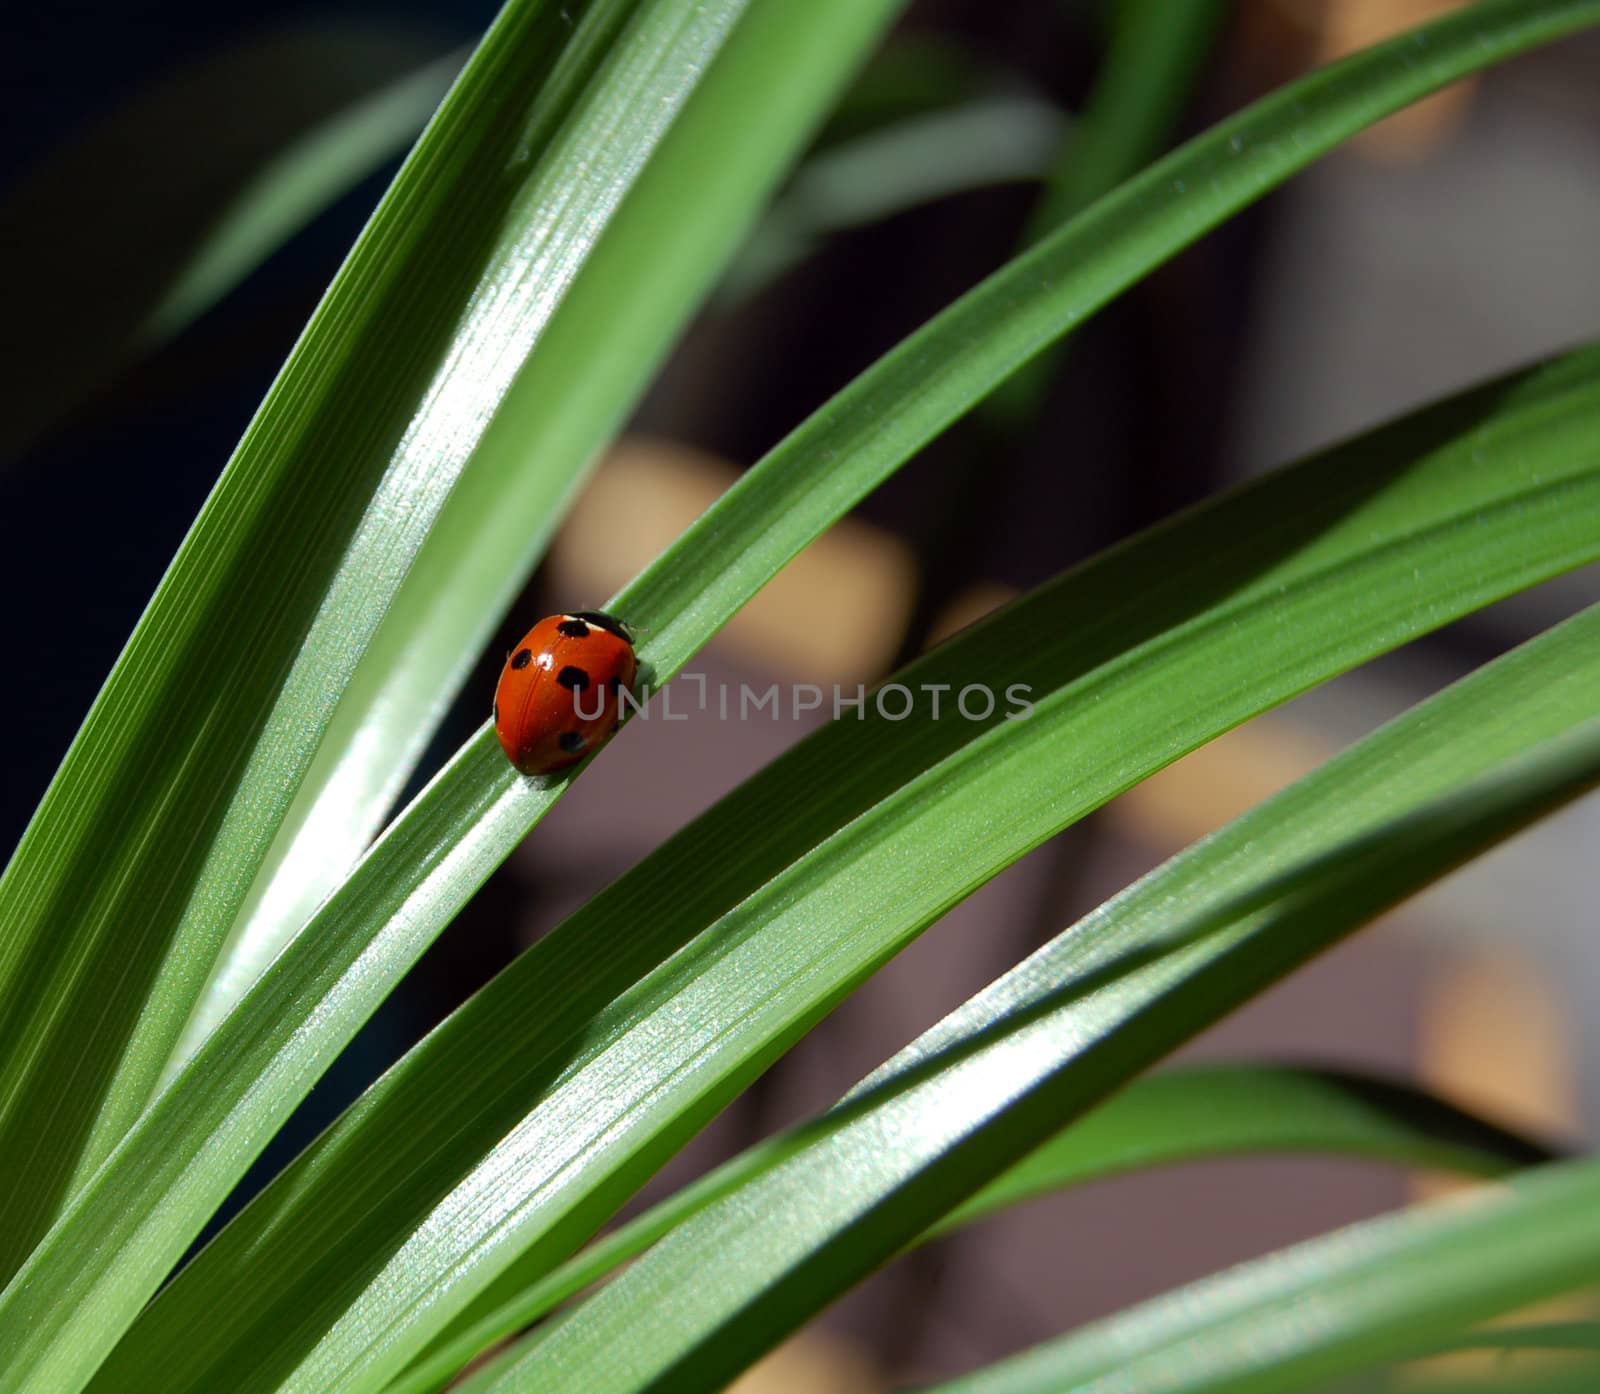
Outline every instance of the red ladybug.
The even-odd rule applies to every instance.
[[[636,674],[636,660],[629,631],[620,621],[600,612],[581,611],[547,617],[534,626],[509,656],[497,686],[493,715],[498,739],[509,760],[522,774],[541,775],[576,763],[608,738],[619,721],[622,690],[630,690]]]

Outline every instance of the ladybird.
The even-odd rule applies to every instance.
[[[532,627],[510,654],[497,685],[493,714],[498,739],[508,759],[524,775],[546,774],[578,762],[610,736],[620,719],[622,691],[631,689],[637,669],[630,632],[620,621],[601,612],[581,611],[547,617]]]

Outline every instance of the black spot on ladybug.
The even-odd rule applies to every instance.
[[[518,670],[525,668],[532,660],[533,655],[531,648],[523,648],[515,654],[510,663],[511,668]]]
[[[573,665],[567,665],[562,668],[557,675],[556,681],[563,687],[575,691],[581,691],[587,689],[590,685],[590,677],[586,671]]]
[[[614,695],[620,692],[622,685],[622,680],[620,675],[613,674],[609,680],[608,685],[610,690]]]
[[[562,732],[558,738],[559,747],[566,753],[576,753],[584,749],[586,742],[580,732]]]
[[[583,620],[575,618],[565,618],[557,626],[558,632],[564,636],[570,638],[579,639],[587,637],[590,631],[589,627]]]

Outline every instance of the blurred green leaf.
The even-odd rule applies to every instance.
[[[816,147],[821,150],[915,118],[946,111],[978,100],[1017,92],[1024,82],[1016,72],[995,65],[959,38],[904,26],[888,37],[842,94],[817,135]]]
[[[1192,0],[1176,7],[1167,0],[1116,0],[1107,50],[1084,110],[1032,216],[1026,241],[1036,242],[1156,158],[1169,141],[1232,6],[1229,0]]]
[[[1112,6],[1112,24],[1106,54],[1080,120],[1075,125],[1033,211],[1023,238],[1030,246],[1152,161],[1169,141],[1232,6],[1229,0],[1119,0]],[[1012,433],[1035,416],[1042,398],[1059,366],[1066,345],[1057,344],[1028,363],[996,392],[986,405]]]
[[[1600,1360],[1572,1360],[1554,1364],[1549,1361],[1531,1369],[1521,1362],[1502,1362],[1489,1370],[1455,1372],[1429,1369],[1423,1377],[1429,1394],[1591,1394],[1600,1375]],[[1403,1365],[1391,1373],[1372,1372],[1317,1386],[1320,1394],[1406,1394],[1418,1385],[1417,1372]]]
[[[172,337],[222,299],[252,271],[338,199],[404,153],[423,128],[464,64],[465,52],[448,54],[358,99],[303,134],[272,158],[224,209],[143,324],[137,338],[143,348]]]
[[[443,79],[431,79],[431,93],[421,90],[427,67],[447,45],[440,39],[391,18],[382,23],[305,19],[245,37],[178,67],[65,137],[8,193],[0,212],[0,296],[18,347],[0,378],[0,461],[14,456],[116,373],[163,314],[158,308],[203,249],[228,205],[265,190],[259,175],[298,144],[317,145],[317,131],[347,111],[368,111],[367,147],[386,116],[393,121],[387,151],[399,155],[443,93]]]
[[[754,295],[817,250],[829,237],[848,228],[884,219],[923,203],[993,185],[1041,178],[1050,166],[1067,125],[1064,116],[1042,99],[1012,95],[981,98],[953,109],[917,115],[822,149],[803,165],[744,246],[718,293],[728,300]]]
[[[1364,1074],[1293,1067],[1207,1065],[1178,1068],[1135,1081],[1024,1158],[921,1237],[928,1238],[1050,1191],[1125,1172],[1215,1156],[1261,1152],[1334,1153],[1491,1177],[1554,1157],[1550,1150],[1407,1085]],[[750,1149],[608,1235],[437,1348],[388,1387],[386,1394],[429,1394],[441,1388],[475,1356],[516,1333],[640,1253],[702,1208],[792,1155],[792,1138]]]
[[[1492,1177],[1555,1158],[1552,1150],[1458,1108],[1428,1092],[1400,1082],[1366,1074],[1281,1066],[1200,1065],[1175,1068],[1134,1082],[1004,1173],[935,1227],[939,1233],[1042,1194],[1107,1175],[1212,1156],[1263,1152],[1343,1153],[1410,1166]]]
[[[602,1290],[464,1383],[470,1394],[714,1390],[958,1203],[1162,1054],[1389,905],[1600,781],[1600,607],[1596,607],[1433,698],[1116,896],[934,1027],[793,1140],[788,1158],[687,1220]],[[1572,1174],[1546,1222],[1518,1213],[1455,1262],[1479,1270],[1473,1279],[1413,1284],[1407,1314],[1448,1311],[1458,1324],[1594,1278],[1600,1231],[1571,1236],[1600,1186],[1600,1164]],[[1294,1379],[1249,1378],[1286,1336],[1269,1323],[1208,1330],[1192,1298],[1172,1305],[1179,1326],[1204,1333],[1175,1357],[1149,1331],[1088,1347],[1098,1356],[1030,1388],[1075,1389],[1104,1374],[1126,1389],[1298,1389]],[[1376,1295],[1354,1278],[1345,1290],[1361,1310],[1362,1338],[1399,1331],[1398,1278]],[[1310,1262],[1281,1305],[1290,1323],[1329,1285],[1327,1264]],[[1394,1244],[1382,1257],[1416,1274],[1432,1263]],[[1206,1379],[1211,1351],[1226,1360],[1225,1377]],[[1391,1353],[1379,1343],[1362,1347],[1364,1364]],[[1272,1372],[1314,1372],[1274,1358]],[[1461,1309],[1468,1285],[1485,1305]]]
[[[1442,1352],[1461,1349],[1520,1350],[1600,1350],[1600,1322],[1527,1322],[1489,1327],[1461,1335],[1449,1337],[1430,1349]]]

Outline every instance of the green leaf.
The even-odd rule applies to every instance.
[[[453,1318],[466,1325],[564,1259],[695,1129],[863,977],[975,885],[1125,786],[1264,706],[1494,597],[1598,554],[1600,350],[1586,350],[1545,370],[1464,396],[1223,498],[1080,569],[938,649],[901,676],[908,684],[1031,683],[1029,720],[943,721],[865,718],[834,723],[773,764],[543,939],[393,1069],[158,1296],[113,1357],[98,1387],[114,1391],[144,1368],[162,1368],[168,1389],[338,1388],[348,1372],[410,1359]],[[406,927],[449,913],[474,881],[458,869],[491,864],[554,795],[515,780],[486,731],[393,828],[349,883],[262,981],[275,987],[259,1008],[303,1052],[318,1042],[327,987],[308,965],[357,957],[396,904]],[[90,1244],[103,1256],[134,1205],[171,1213],[145,1169],[182,1161],[220,1123],[180,1124],[160,1100],[102,1181],[102,1195],[63,1226],[48,1261],[75,1275]],[[209,1099],[283,1056],[240,1052],[221,1031],[195,1060],[194,1090]],[[263,1126],[258,1094],[225,1118],[224,1135]],[[377,990],[354,970],[332,1000]],[[660,655],[660,630],[641,640],[640,653]],[[417,871],[411,846],[433,849]]]
[[[938,1386],[931,1394],[1048,1394],[1088,1388],[1108,1378],[1130,1394],[1267,1394],[1317,1388],[1330,1379],[1441,1345],[1464,1326],[1593,1283],[1600,1268],[1600,1233],[1591,1221],[1600,1198],[1600,1162],[1589,1160],[1556,1166],[1515,1179],[1500,1192],[1480,1192],[1351,1227],[1184,1288],[972,1376]],[[1553,1378],[1554,1387],[1592,1388],[1594,1367]],[[1543,1390],[1546,1382],[1530,1373],[1511,1385],[1518,1390]],[[1474,1389],[1505,1387],[1498,1381]]]
[[[78,1388],[285,1114],[448,918],[401,912],[422,883],[425,901],[459,903],[554,795],[512,783],[488,741],[456,761],[470,770],[387,840],[347,899],[365,935],[292,944],[234,1027],[149,1117],[166,1120],[117,1150],[122,1128],[138,1113],[312,755],[327,753],[334,694],[354,680],[364,700],[392,691],[396,665],[417,700],[428,659],[460,657],[478,638],[439,635],[473,584],[502,594],[518,569],[480,570],[509,539],[525,563],[554,523],[552,506],[618,419],[831,96],[895,9],[894,0],[842,0],[745,12],[744,0],[595,0],[588,6],[534,2],[507,9],[435,120],[275,390],[110,682],[0,887],[8,934],[0,956],[1,1097],[10,1261],[29,1253],[78,1168],[70,1212],[0,1298],[0,1306],[47,1315],[0,1323],[0,1369],[41,1389]],[[356,660],[367,647],[394,660],[363,689]],[[514,810],[487,839],[471,832],[482,809]],[[408,596],[428,623],[405,634],[392,627]],[[696,208],[662,228],[661,211],[687,199]],[[393,767],[379,746],[357,760]],[[445,291],[465,300],[459,324]]]
[[[741,252],[718,293],[728,301],[755,294],[816,251],[830,237],[849,228],[877,221],[927,202],[984,187],[1042,177],[1050,167],[1067,124],[1061,112],[1041,98],[1011,95],[980,98],[950,110],[918,115],[829,146],[803,164]]]
[[[873,55],[842,94],[817,135],[818,150],[854,140],[873,131],[1017,89],[1023,81],[1014,70],[998,65],[958,37],[901,25]]]
[[[675,335],[720,276],[771,191],[838,88],[904,0],[829,1],[785,14],[747,13],[715,68],[705,72],[575,279],[422,546],[343,696],[175,1060],[178,1064],[350,871],[372,840],[468,670],[522,586],[583,470],[641,393]],[[632,71],[616,73],[625,121],[650,102]],[[628,31],[631,49],[649,56],[655,22]],[[644,158],[626,127],[611,132],[625,158]],[[602,177],[606,166],[583,158],[577,185]],[[668,65],[658,79],[668,84],[681,76]],[[667,115],[681,99],[660,104]]]
[[[1523,1323],[1485,1328],[1478,1331],[1448,1338],[1429,1348],[1429,1353],[1467,1349],[1518,1350],[1600,1350],[1600,1322],[1571,1322]]]
[[[171,338],[217,303],[272,254],[340,198],[407,150],[438,106],[466,58],[464,51],[446,55],[368,93],[302,134],[268,161],[221,213],[147,317],[137,336],[141,348]]]
[[[1109,297],[1156,261],[1377,115],[1454,76],[1582,24],[1600,12],[1600,5],[1552,2],[1533,7],[1501,3],[1431,28],[1433,61],[1418,65],[1407,42],[1355,60],[1293,88],[1212,133],[1070,226],[942,316],[792,438],[624,597],[627,618],[649,626],[648,614],[662,621],[640,650],[661,676],[671,672],[781,563],[931,434],[960,413],[1048,338]],[[1501,547],[1487,542],[1482,564],[1467,566],[1419,538],[1412,563],[1400,568],[1369,556],[1369,570],[1356,565],[1383,609],[1365,612],[1369,628],[1346,626],[1322,648],[1294,648],[1283,669],[1241,695],[1238,683],[1174,737],[1160,699],[1150,709],[1152,743],[1130,746],[1125,763],[1092,771],[1083,795],[1066,801],[1054,795],[1028,814],[1038,820],[1021,827],[969,810],[979,834],[971,858],[942,879],[937,906],[922,895],[847,949],[791,1009],[751,1023],[749,1036],[731,1042],[709,1081],[687,1081],[660,1118],[637,1114],[638,1131],[594,1156],[594,1169],[605,1174],[606,1186],[593,1190],[580,1168],[570,1184],[485,1234],[461,1228],[440,1248],[419,1228],[414,1247],[382,1250],[395,1280],[352,1301],[349,1275],[337,1300],[331,1297],[325,1249],[297,1253],[271,1276],[253,1275],[256,1298],[246,1306],[205,1302],[205,1319],[161,1367],[177,1381],[183,1369],[196,1370],[219,1348],[226,1322],[257,1319],[273,1329],[269,1341],[249,1345],[253,1365],[229,1386],[260,1385],[304,1352],[291,1341],[273,1306],[280,1277],[305,1283],[292,1328],[306,1340],[305,1314],[330,1301],[347,1314],[307,1361],[305,1378],[332,1388],[328,1372],[366,1361],[362,1374],[404,1357],[537,1235],[548,1241],[544,1262],[577,1245],[605,1213],[714,1102],[762,1067],[785,1043],[932,914],[1039,838],[1128,781],[1259,706],[1454,614],[1594,555],[1581,523],[1591,481],[1571,474],[1516,480],[1508,493],[1473,494],[1485,481],[1466,467],[1457,471],[1467,482],[1443,509],[1406,516],[1418,498],[1396,487],[1383,500],[1398,507],[1357,510],[1371,534],[1328,532],[1329,546],[1302,551],[1308,571],[1272,567],[1275,545],[1252,532],[1219,573],[1235,581],[1266,571],[1269,588],[1303,581],[1318,599],[1347,600],[1337,585],[1321,590],[1311,580],[1331,554],[1347,564],[1372,535],[1395,545],[1426,515],[1436,527],[1468,526],[1492,539],[1497,505],[1515,500],[1516,514],[1499,513]],[[253,1018],[230,1033],[220,1028],[169,1092],[151,1111],[31,1260],[28,1280],[16,1283],[0,1302],[6,1315],[67,1311],[92,1287],[103,1306],[83,1302],[79,1319],[90,1332],[103,1333],[150,1284],[161,1260],[215,1200],[361,1014],[370,1009],[406,961],[548,805],[556,791],[516,786],[485,734],[469,747],[369,856],[355,876],[261,979],[241,1016]],[[798,810],[797,819],[741,860],[727,857],[727,825],[704,824],[721,839],[710,862],[698,852],[683,892],[694,891],[686,919],[643,924],[640,909],[656,902],[655,872],[672,865],[667,857],[637,884],[646,896],[631,906],[614,898],[599,915],[628,911],[603,948],[585,951],[580,930],[572,926],[531,960],[541,975],[535,999],[555,993],[547,1021],[517,1003],[508,1037],[528,1032],[530,1018],[541,1021],[528,1057],[485,1062],[480,1045],[465,1047],[465,1074],[448,1082],[462,1109],[407,1114],[407,1133],[421,1135],[419,1116],[446,1136],[458,1125],[465,1133],[413,1175],[399,1176],[396,1204],[374,1206],[366,1221],[391,1235],[409,1234],[418,1203],[431,1211],[457,1178],[508,1139],[507,1127],[487,1135],[497,1120],[515,1128],[530,1097],[551,1084],[551,1073],[597,1006],[628,986],[727,907],[722,897],[748,895],[748,877],[788,866],[817,837],[828,838],[835,816],[854,817],[853,800],[866,793],[869,804],[918,768],[934,783],[941,774],[933,765],[965,743],[933,729],[916,732],[921,744],[875,739],[866,759],[840,765],[837,758],[874,725],[867,721],[805,755],[735,809],[739,834],[770,819],[771,809]],[[1155,629],[1125,628],[1130,616],[1091,591],[1049,592],[1057,611],[1017,611],[918,671],[936,678],[944,661],[984,662],[996,654],[1020,663],[1021,679],[1042,674],[1061,709],[1067,677],[1082,677],[1097,658],[1093,640],[1080,652],[1049,621],[1098,630],[1104,692],[1128,686],[1115,658],[1136,651],[1139,639],[1196,618],[1195,602],[1218,584],[1212,540],[1188,565],[1199,568],[1203,582],[1175,567],[1188,590],[1151,595],[1139,621]],[[836,80],[841,32],[866,38],[875,23],[857,3],[834,31],[813,42],[757,51],[783,52],[783,65],[741,70],[721,88],[726,107],[707,104],[696,109],[727,119],[696,132],[724,130],[791,89],[776,80],[807,64]],[[1355,509],[1363,488],[1390,487],[1395,455],[1374,450],[1371,459],[1385,463],[1376,473],[1356,468],[1322,506],[1308,504],[1297,520],[1313,529],[1341,511]],[[34,1316],[11,1325],[31,1362],[52,1344],[62,1361],[82,1361],[61,1329]],[[779,8],[752,12],[749,29],[783,36],[785,23],[801,35],[822,6]],[[411,1074],[416,1062],[402,1066],[347,1123],[351,1131]],[[1006,623],[1041,618],[1054,641],[1034,653]],[[487,1084],[498,1065],[509,1071],[517,1099],[462,1087],[481,1076]],[[919,790],[909,781],[876,825],[885,832],[903,818]],[[835,847],[813,867],[798,867],[789,884],[823,886]],[[493,1021],[520,979],[512,977],[499,996],[486,995],[477,1020]],[[1126,601],[1129,578],[1112,567],[1097,572],[1093,584],[1113,583],[1112,600]],[[387,1183],[397,1174],[372,1166],[370,1153],[360,1162],[360,1185]],[[439,1301],[435,1275],[460,1260],[459,1279]],[[604,341],[613,326],[601,315],[584,320],[594,341]],[[761,906],[752,901],[730,942],[753,929]],[[1100,235],[1121,228],[1131,240],[1121,251],[1109,250]],[[1420,429],[1421,438],[1436,446],[1444,417],[1434,416]],[[554,1159],[548,1153],[524,1158],[533,1169],[515,1185],[532,1184],[532,1174]],[[960,778],[970,780],[976,752],[970,745],[960,751]],[[671,1000],[670,975],[650,986],[662,1005]],[[432,1046],[445,1059],[454,1037],[441,1033]],[[595,1074],[569,1097],[575,1105],[599,1080]],[[1211,169],[1217,177],[1190,187],[1186,176]],[[1462,410],[1469,421],[1488,406],[1482,397]],[[1257,644],[1277,632],[1263,621],[1252,633]],[[495,429],[513,426],[518,412],[503,409]],[[324,1157],[344,1147],[342,1132],[325,1143]],[[640,1032],[611,1061],[617,1064],[640,1044]],[[350,1181],[348,1174],[327,1168],[336,1188]],[[739,989],[723,1004],[744,1014]],[[583,343],[581,330],[573,327],[563,344]],[[450,1256],[452,1242],[464,1243],[474,1252]],[[256,1010],[278,1013],[264,1025],[253,1019]],[[1177,656],[1158,670],[1180,676]],[[254,1085],[269,1062],[271,1087]],[[1431,568],[1424,584],[1414,564],[1418,559]],[[864,857],[851,860],[853,875],[868,868]],[[574,381],[574,397],[581,402],[588,383]],[[285,1225],[280,1233],[298,1242],[299,1229]],[[672,134],[693,129],[690,112]],[[838,462],[828,472],[817,470],[819,458]],[[1217,668],[1196,674],[1201,690]],[[958,666],[950,670],[958,681],[974,669]],[[564,360],[591,366],[587,353]],[[1005,743],[1025,753],[1026,743],[1012,738]],[[1318,119],[1307,121],[1307,103],[1317,108]],[[798,962],[817,961],[803,946]],[[691,953],[674,972],[694,967]],[[1230,624],[1241,612],[1222,608]],[[768,966],[783,968],[782,952]],[[1157,573],[1168,575],[1164,554]],[[470,1206],[470,1186],[459,1199]],[[203,1106],[189,1096],[206,1094]]]
[[[1541,1366],[1538,1370],[1498,1369],[1493,1373],[1455,1377],[1429,1374],[1426,1386],[1429,1394],[1590,1394],[1600,1376],[1600,1361],[1582,1361],[1553,1370]],[[1365,1383],[1341,1384],[1326,1394],[1399,1394],[1414,1384],[1403,1373],[1398,1379],[1390,1380],[1377,1376]]]
[[[19,352],[10,355],[0,386],[0,459],[14,457],[110,378],[149,340],[152,321],[231,204],[244,200],[266,170],[296,146],[315,147],[318,129],[345,111],[370,113],[364,136],[376,135],[371,119],[395,118],[387,152],[399,155],[445,90],[436,77],[430,94],[415,87],[446,45],[393,17],[332,21],[325,12],[247,36],[180,65],[69,134],[8,192],[0,212],[0,296]],[[107,255],[107,220],[114,222],[116,255]]]
[[[1291,1067],[1208,1065],[1179,1068],[1136,1081],[1027,1156],[919,1238],[918,1242],[1048,1192],[1124,1172],[1221,1155],[1277,1151],[1344,1154],[1488,1177],[1553,1158],[1550,1150],[1483,1121],[1421,1090],[1365,1074]],[[751,1148],[602,1239],[430,1352],[387,1388],[386,1394],[433,1394],[475,1358],[638,1255],[693,1214],[792,1155],[796,1139],[788,1136]]]
[[[939,1233],[1042,1194],[1104,1176],[1211,1156],[1261,1152],[1343,1153],[1410,1166],[1492,1177],[1555,1158],[1555,1152],[1407,1084],[1366,1074],[1281,1066],[1202,1065],[1177,1068],[1134,1082],[1005,1172],[936,1226]]]
[[[572,1314],[546,1327],[462,1386],[472,1394],[714,1390],[958,1203],[1140,1069],[1379,911],[1600,781],[1600,614],[1597,606],[1425,703],[1114,898],[977,996],[864,1081],[778,1165],[692,1217]],[[1554,1287],[1501,1291],[1508,1307],[1592,1275],[1600,1238],[1591,1233],[1580,1244],[1590,1268],[1580,1271],[1573,1246],[1527,1267],[1551,1277]],[[1253,1356],[1276,1343],[1232,1332],[1223,1348]],[[1582,1194],[1593,1202],[1596,1169]]]
[[[1428,1394],[1590,1394],[1600,1376],[1600,1360],[1566,1360],[1558,1363],[1545,1361],[1531,1368],[1522,1362],[1499,1362],[1488,1369],[1460,1372],[1428,1370],[1424,1377]],[[1403,1366],[1391,1374],[1377,1371],[1320,1387],[1320,1394],[1403,1394],[1418,1383],[1413,1372]]]
[[[1231,6],[1227,0],[1188,0],[1175,6],[1168,0],[1122,0],[1113,7],[1113,24],[1107,51],[1085,108],[1030,219],[1023,241],[1031,245],[1153,160],[1169,140]],[[1053,375],[1058,371],[1065,344],[1058,344],[1023,367],[987,403],[995,416],[1012,430],[1033,417]]]
[[[1154,159],[1169,140],[1231,7],[1226,0],[1198,0],[1175,8],[1164,0],[1120,0],[1113,6],[1113,25],[1107,52],[1082,115],[1033,216],[1027,240],[1034,243]]]
[[[630,0],[597,0],[575,32],[559,7],[535,2],[509,7],[397,180],[269,396],[114,670],[0,883],[0,1143],[8,1201],[0,1227],[0,1274],[8,1274],[43,1232],[53,1210],[99,1163],[147,1100],[222,939],[366,647],[484,428],[637,170],[637,160],[664,132],[692,74],[721,41],[740,4],[687,9],[699,17],[680,35],[669,3],[637,26],[633,61],[602,65],[603,46],[637,6]],[[552,503],[569,486],[580,462],[568,458],[530,470]],[[594,185],[571,188],[568,161],[592,159]],[[637,103],[639,85],[654,72],[664,100]],[[498,82],[540,93],[507,104]],[[485,178],[508,166],[521,178]]]

